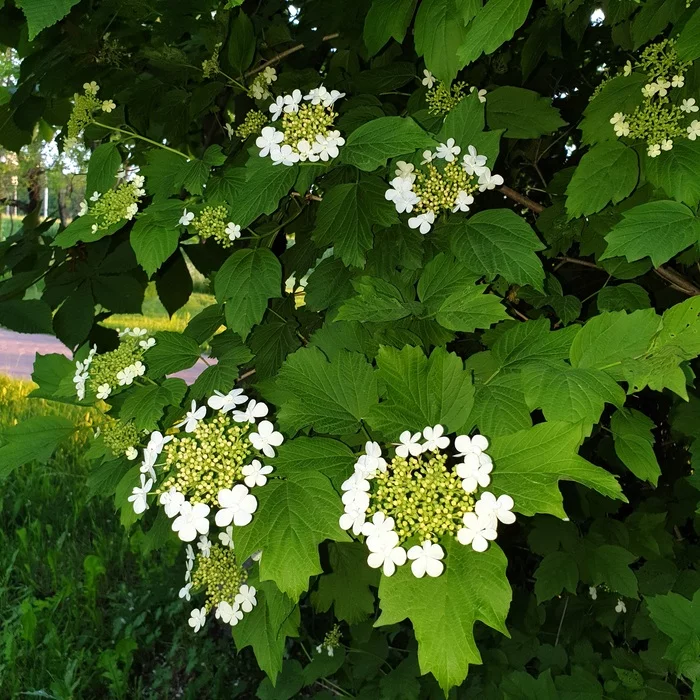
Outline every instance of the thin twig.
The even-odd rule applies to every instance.
[[[536,214],[542,213],[547,208],[526,196],[503,184],[499,189],[505,196],[526,207]]]
[[[305,44],[301,43],[277,54],[257,67],[250,70],[245,73],[245,78],[255,74],[293,54],[305,48]],[[332,33],[322,37],[322,41],[329,41],[339,36],[339,33]]]
[[[237,381],[240,382],[253,375],[256,371],[256,369],[252,369],[246,372],[245,372],[239,377]]]
[[[563,623],[566,613],[568,607],[569,597],[567,596],[565,600],[564,606],[561,618],[559,624],[555,640],[555,648],[558,644],[560,635],[562,628]]]
[[[602,269],[597,265],[589,261],[570,257],[566,256],[560,256],[555,259],[562,261],[563,264],[568,263],[575,264],[593,269]]]

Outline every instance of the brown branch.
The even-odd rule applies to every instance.
[[[547,208],[526,196],[518,192],[507,186],[503,185],[499,189],[506,197],[526,207],[536,214],[540,214]]]
[[[662,265],[655,269],[656,274],[669,283],[674,288],[689,296],[696,296],[700,295],[700,288],[699,288],[689,280],[673,269]]]
[[[29,205],[26,203],[19,200],[8,198],[0,198],[0,206],[3,205],[16,208],[22,210],[20,211],[27,212],[29,209]]]
[[[302,43],[285,50],[274,56],[257,67],[250,70],[245,73],[244,76],[248,77],[255,74],[293,54],[305,48],[305,44]],[[322,41],[329,41],[339,36],[339,33],[332,33],[322,37]]]
[[[586,267],[594,269],[602,269],[597,265],[589,261],[569,257],[565,256],[560,256],[555,259],[562,261],[562,263],[568,263],[575,264]]]

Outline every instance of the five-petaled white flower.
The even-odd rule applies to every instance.
[[[462,166],[467,174],[479,176],[489,170],[486,166],[487,161],[487,157],[483,155],[479,155],[476,149],[473,145],[469,145],[467,151],[462,160]]]
[[[614,124],[614,131],[618,137],[625,137],[629,135],[630,131],[630,125],[626,121],[622,121]]]
[[[671,86],[675,88],[679,88],[683,87],[685,83],[684,76],[682,75],[674,75],[672,78],[671,82]]]
[[[339,154],[339,147],[345,144],[345,139],[341,136],[339,131],[330,131],[325,135],[317,134],[316,139],[312,147],[314,152],[322,162],[326,162],[331,158],[336,158]]]
[[[589,589],[589,595],[593,601],[597,599],[597,588],[594,586],[590,586]]]
[[[154,483],[152,479],[146,480],[145,474],[140,474],[140,487],[134,487],[131,494],[128,498],[128,502],[132,503],[134,512],[137,514],[143,513],[148,507],[147,497]]]
[[[664,151],[668,151],[672,149],[673,147],[673,143],[672,139],[667,139],[661,142],[661,149]]]
[[[365,444],[365,454],[360,457],[356,463],[355,470],[361,473],[366,477],[373,478],[377,471],[386,472],[386,461],[382,455],[381,447],[376,441],[367,441]]]
[[[191,408],[186,414],[185,418],[180,422],[175,425],[175,427],[184,427],[185,432],[190,433],[195,431],[200,420],[204,418],[206,414],[206,406],[198,407],[195,400],[192,400],[191,404]]]
[[[102,104],[101,109],[106,113],[110,113],[116,108],[116,104],[111,100],[105,100]]]
[[[235,407],[248,401],[248,397],[244,393],[243,389],[236,388],[225,395],[218,391],[214,390],[214,395],[209,398],[207,402],[212,409],[225,413],[235,409]]]
[[[423,430],[423,436],[425,440],[423,447],[424,451],[435,451],[439,449],[444,449],[448,447],[450,443],[449,437],[443,435],[444,433],[444,429],[442,425],[439,424],[431,427],[427,425]]]
[[[167,517],[172,518],[180,514],[182,506],[185,502],[185,498],[184,494],[178,491],[175,487],[171,487],[168,491],[161,493],[159,501],[164,508]]]
[[[248,613],[252,611],[253,607],[257,604],[256,595],[256,590],[253,586],[249,586],[246,584],[242,584],[239,590],[239,593],[235,596],[234,600],[240,607],[243,612]]]
[[[616,112],[610,119],[609,122],[610,124],[615,125],[624,121],[625,117],[624,113],[620,112]]]
[[[191,599],[191,589],[194,583],[190,582],[185,584],[179,591],[178,595],[180,599],[185,599],[188,603]]]
[[[107,383],[103,383],[97,387],[96,397],[103,400],[108,398],[111,393],[111,386]]]
[[[125,455],[127,459],[131,461],[135,460],[138,456],[138,450],[133,446],[129,446],[125,451]]]
[[[295,89],[291,94],[285,95],[283,99],[284,103],[284,113],[296,113],[302,100],[302,94],[299,89]]]
[[[260,149],[259,154],[261,157],[265,157],[283,141],[284,137],[283,132],[277,130],[271,126],[267,126],[262,129],[261,134],[256,140],[256,146]]]
[[[265,417],[268,413],[268,406],[263,402],[258,402],[252,398],[246,407],[245,411],[235,410],[232,415],[235,422],[241,422],[256,423],[256,419]]]
[[[209,531],[209,521],[207,517],[210,511],[210,507],[207,504],[199,502],[194,504],[186,500],[181,506],[179,516],[172,522],[172,530],[177,533],[180,539],[185,542],[191,542],[195,540],[198,534],[207,534]]]
[[[275,68],[271,66],[267,66],[263,71],[263,76],[265,80],[268,85],[277,80],[277,73]]]
[[[623,600],[619,598],[615,607],[615,612],[618,613],[626,613],[626,606]]]
[[[695,98],[683,99],[681,106],[680,107],[681,111],[689,114],[694,112],[698,112],[700,109],[696,104]]]
[[[384,575],[391,576],[395,573],[396,567],[402,565],[406,562],[407,556],[406,550],[399,546],[399,536],[393,531],[387,533],[377,540],[375,549],[370,552],[367,562],[371,568],[382,568]]]
[[[623,68],[623,75],[626,77],[630,75],[631,75],[633,69],[632,64],[630,60],[628,60]]]
[[[492,174],[489,169],[487,169],[478,177],[479,191],[483,192],[487,190],[493,190],[497,186],[503,185],[504,181],[503,177],[498,174]]]
[[[78,216],[84,216],[89,211],[89,207],[88,206],[87,201],[83,200],[80,204],[79,213],[78,211]]]
[[[129,366],[119,371],[116,376],[119,386],[130,386],[133,382],[135,378],[135,374],[133,373],[132,366]]]
[[[195,214],[192,212],[190,212],[185,208],[181,217],[179,220],[179,224],[183,226],[187,226],[191,224],[195,217]]]
[[[463,545],[471,545],[474,551],[483,552],[487,549],[489,540],[495,540],[497,536],[497,532],[492,518],[480,518],[475,512],[467,512],[463,517],[464,527],[457,532],[457,539]]]
[[[221,543],[224,547],[234,548],[233,533],[233,526],[229,524],[223,532],[219,533],[218,538]]]
[[[659,86],[655,82],[651,82],[651,83],[644,85],[642,89],[642,93],[644,97],[649,98],[653,97],[659,90]]]
[[[348,509],[346,508],[344,513],[339,520],[339,526],[344,530],[348,530],[352,529],[354,535],[359,535],[365,522],[366,515],[364,508]]]
[[[435,215],[433,211],[428,211],[408,219],[408,224],[411,229],[418,229],[420,233],[424,235],[429,232],[435,220]]]
[[[467,454],[464,459],[464,462],[457,465],[456,470],[459,477],[462,478],[462,487],[466,493],[472,493],[476,491],[478,486],[487,487],[490,483],[490,474],[493,468],[492,460],[486,455]]]
[[[243,617],[243,613],[238,605],[231,606],[231,604],[226,601],[220,601],[216,607],[215,616],[217,619],[221,619],[225,624],[229,624],[234,627]]]
[[[197,546],[201,553],[203,557],[207,558],[210,557],[212,543],[206,535],[201,535],[197,543]]]
[[[407,554],[407,558],[412,561],[411,566],[411,570],[415,577],[421,578],[426,574],[431,577],[437,577],[444,571],[444,563],[440,560],[444,558],[444,551],[440,545],[426,539],[420,546],[416,545],[410,548]]]
[[[270,421],[264,420],[259,423],[257,432],[250,433],[248,437],[254,448],[262,452],[269,458],[275,457],[275,452],[274,447],[278,447],[283,443],[284,439],[281,433],[274,430],[274,426]]]
[[[692,141],[696,140],[700,134],[700,121],[694,120],[687,128],[687,138]]]
[[[370,484],[362,472],[356,471],[342,483],[341,488],[342,491],[370,491]]]
[[[479,100],[482,104],[486,102],[486,95],[488,94],[486,89],[481,89],[477,90],[475,86],[470,87],[470,94],[476,93]]]
[[[345,93],[342,93],[337,90],[333,89],[325,94],[323,98],[323,103],[325,107],[332,107],[335,102],[339,99],[345,96]]]
[[[225,228],[225,232],[230,240],[233,241],[241,237],[241,226],[230,221]]]
[[[232,139],[234,134],[234,130],[231,124],[229,123],[224,123],[224,128],[229,139]]]
[[[648,146],[647,154],[650,158],[654,158],[659,156],[661,152],[661,148],[660,144],[653,144]]]
[[[206,619],[206,607],[203,607],[199,609],[192,609],[190,617],[188,621],[189,626],[193,628],[194,632],[196,633],[205,625]]]
[[[272,116],[272,120],[275,121],[282,115],[284,108],[285,102],[283,96],[278,96],[275,101],[270,105],[269,110]]]
[[[401,432],[399,439],[399,444],[395,450],[396,454],[404,459],[408,458],[409,454],[414,457],[420,455],[423,451],[423,446],[420,442],[421,436],[421,432],[412,433],[408,430]]]
[[[391,188],[385,191],[385,199],[394,202],[395,209],[399,213],[409,213],[413,210],[413,206],[419,202],[419,198],[412,190],[412,183],[409,179],[402,177],[396,177],[390,182]]]
[[[458,211],[465,212],[469,211],[471,203],[472,205],[474,201],[473,196],[469,194],[465,191],[459,191],[455,199],[454,205],[452,211],[454,214]]]
[[[267,482],[267,475],[273,471],[273,467],[268,465],[264,465],[258,460],[254,458],[251,463],[242,467],[242,473],[244,477],[244,483],[250,488],[257,486],[264,486]]]
[[[366,510],[369,505],[370,499],[369,493],[366,492],[359,489],[352,489],[344,492],[341,499],[346,512],[350,512],[360,510]]]
[[[304,99],[311,102],[312,106],[313,105],[321,104],[325,100],[327,95],[329,94],[326,88],[322,84],[317,88],[311,89],[308,94],[304,96]]]
[[[231,489],[224,489],[220,490],[217,497],[221,509],[216,513],[215,520],[218,527],[225,527],[232,523],[238,526],[244,526],[248,524],[252,521],[252,516],[257,508],[257,499],[251,494],[246,486],[242,484],[237,484]]]
[[[458,435],[455,439],[454,445],[457,451],[456,454],[457,457],[462,457],[469,454],[474,454],[479,455],[483,452],[488,449],[489,443],[487,438],[482,435],[476,435],[471,438],[467,435]]]
[[[147,350],[155,346],[156,342],[155,338],[151,337],[150,338],[143,340],[139,341],[139,346],[145,350]]]
[[[514,502],[511,496],[504,494],[496,498],[491,492],[484,492],[475,505],[474,510],[478,516],[486,519],[491,518],[495,528],[496,524],[496,519],[505,524],[510,524],[514,523],[516,519],[515,514],[511,512],[514,505]]]
[[[436,81],[432,73],[428,70],[424,68],[423,73],[424,76],[421,83],[429,89],[432,89]]]
[[[156,454],[160,454],[165,444],[166,444],[173,440],[173,435],[165,436],[159,431],[152,431],[147,448],[153,450]]]
[[[366,521],[362,527],[361,533],[366,537],[366,543],[371,552],[380,546],[381,541],[390,533],[394,532],[395,520],[390,517],[386,517],[383,512],[379,511],[373,514],[372,521]]]
[[[83,84],[83,88],[87,94],[88,93],[95,95],[99,90],[99,85],[94,81],[90,81],[92,82],[87,82]]]
[[[668,90],[671,86],[671,82],[661,78],[656,83],[658,89],[658,93],[660,97],[667,96]]]
[[[433,152],[429,150],[424,150],[422,156],[423,156],[423,160],[421,162],[422,165],[425,164],[432,162],[435,158],[436,157],[433,153]]]
[[[436,157],[444,160],[448,162],[453,162],[461,152],[461,147],[455,144],[455,138],[450,138],[444,143],[440,143],[436,150]]]
[[[410,163],[401,160],[396,163],[395,175],[401,178],[410,180],[412,183],[415,179],[415,166],[411,163]]]
[[[270,156],[275,166],[281,164],[287,166],[292,166],[300,160],[299,154],[293,150],[292,146],[286,143],[283,147],[276,146],[270,150]]]

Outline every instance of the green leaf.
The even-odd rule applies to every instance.
[[[187,390],[187,386],[182,379],[171,378],[165,380],[162,385],[135,386],[129,393],[121,408],[119,416],[121,420],[127,421],[133,420],[136,427],[139,431],[151,431],[156,429],[166,406],[179,406]]]
[[[59,444],[70,436],[76,429],[72,422],[62,416],[34,416],[4,430],[0,435],[3,444],[0,448],[0,481],[8,477],[14,469],[35,460],[43,462],[49,459]]]
[[[31,393],[29,397],[61,400],[62,396],[59,392],[61,385],[65,385],[66,381],[70,382],[70,399],[76,402],[75,389],[72,379],[75,372],[75,364],[68,358],[61,354],[51,354],[43,355],[36,353],[31,379],[37,386]]]
[[[31,41],[43,30],[53,25],[66,16],[70,11],[73,6],[77,4],[79,0],[16,0],[16,4],[24,13],[27,19],[29,39]]]
[[[394,38],[398,43],[402,43],[414,12],[416,0],[374,0],[365,20],[363,37],[370,56],[377,54],[390,38]]]
[[[473,424],[479,427],[479,432],[492,437],[507,435],[531,427],[532,423],[530,414],[521,385],[520,372],[508,372],[502,375],[497,376],[487,384],[477,385],[475,391],[474,406],[469,418],[467,425]]]
[[[639,176],[638,157],[634,149],[626,147],[620,141],[609,141],[595,146],[584,155],[576,169],[567,189],[566,208],[569,216],[573,218],[598,212],[611,202],[616,204],[629,196],[636,186]]]
[[[652,420],[639,411],[633,409],[616,411],[612,416],[610,425],[613,435],[615,450],[619,458],[635,476],[656,486],[661,470],[653,450],[654,438],[652,431],[656,426]]]
[[[671,151],[663,151],[659,157],[647,159],[646,168],[646,173],[648,180],[658,187],[675,200],[696,208],[700,200],[700,142],[682,139],[676,141]]]
[[[155,378],[183,370],[193,366],[199,359],[201,353],[199,345],[193,338],[177,332],[162,331],[155,334],[156,345],[145,353],[144,360],[149,377]]]
[[[310,596],[315,609],[321,612],[326,612],[332,607],[336,619],[353,624],[365,620],[374,613],[375,597],[371,587],[377,587],[379,583],[379,571],[367,566],[367,548],[363,543],[357,542],[329,543],[329,561],[332,572],[319,577],[317,589]],[[352,464],[348,472],[352,471]]]
[[[416,53],[424,58],[427,69],[433,73],[438,79],[448,84],[456,77],[458,70],[463,66],[457,55],[457,51],[463,42],[467,32],[464,21],[458,14],[456,0],[422,0],[417,13],[414,28],[414,37]]]
[[[153,196],[162,198],[179,193],[180,185],[176,186],[177,175],[183,163],[183,158],[174,153],[156,148],[145,152],[147,163],[141,167],[142,174],[146,177],[145,184],[146,191]]]
[[[294,476],[300,473],[316,472],[326,475],[339,490],[341,483],[352,473],[357,456],[343,443],[329,438],[317,437],[298,437],[286,441],[279,447],[277,455],[274,460],[275,473],[284,476]]]
[[[335,318],[336,321],[387,322],[398,320],[411,314],[410,305],[404,302],[400,292],[395,286],[380,278],[361,277],[351,281],[357,294],[341,305]]]
[[[341,152],[341,161],[365,171],[372,171],[385,164],[388,159],[397,156],[411,153],[420,148],[429,148],[435,146],[434,142],[427,133],[410,118],[394,117],[382,117],[368,122],[352,132]]]
[[[257,689],[256,696],[259,700],[289,700],[297,695],[304,685],[304,677],[301,665],[296,659],[286,659],[283,663],[282,671],[274,685],[270,678],[265,678],[259,685]]]
[[[700,241],[700,220],[686,205],[672,201],[657,201],[640,205],[624,211],[622,221],[615,226],[605,238],[608,245],[601,259],[624,256],[629,263],[649,256],[656,267],[666,262],[675,255],[686,248]]]
[[[579,578],[579,572],[575,558],[568,552],[552,552],[543,558],[535,573],[535,593],[539,604],[562,594],[565,589],[575,595]]]
[[[441,424],[447,428],[446,432],[454,432],[460,429],[466,421],[472,406],[474,390],[470,374],[464,368],[462,360],[455,353],[449,353],[442,348],[435,348],[429,358],[417,347],[406,346],[401,350],[389,347],[381,347],[377,357],[378,375],[386,390],[384,400],[371,411],[370,425],[391,440],[396,440],[403,430],[419,431],[428,426]]]
[[[51,309],[44,301],[35,299],[27,300],[12,300],[0,302],[0,325],[20,333],[36,333],[53,334]]]
[[[677,39],[675,47],[680,61],[693,61],[700,57],[700,9],[696,9],[681,31]]]
[[[574,481],[593,489],[610,498],[626,501],[616,478],[604,469],[597,467],[578,455],[578,450],[584,438],[584,426],[569,423],[545,422],[528,429],[494,439],[490,448],[490,454],[494,463],[491,488],[497,495],[504,493],[510,495],[514,501],[514,510],[525,515],[545,513],[561,518],[567,517],[563,507],[563,500],[557,484],[560,480]]]
[[[372,368],[361,354],[344,351],[338,352],[331,363],[318,348],[304,348],[289,356],[280,371],[277,381],[279,388],[289,393],[291,398],[283,405],[278,418],[293,433],[305,427],[313,427],[315,432],[342,435],[359,431],[361,421],[367,419],[371,408],[377,403],[377,384]]]
[[[55,314],[53,318],[53,327],[57,338],[70,348],[74,348],[85,342],[94,322],[94,299],[87,283],[82,283],[76,291],[67,298]]]
[[[594,587],[604,583],[612,591],[631,598],[637,598],[637,580],[635,575],[628,566],[639,558],[621,546],[608,544],[601,545],[589,544],[580,552],[579,565],[582,571],[587,571],[590,582]]]
[[[642,287],[636,284],[630,283],[624,283],[613,287],[608,286],[600,290],[596,298],[597,306],[600,311],[622,311],[620,310],[633,311],[648,308],[651,306],[650,298],[646,290]]]
[[[564,363],[543,362],[525,367],[522,372],[523,386],[527,402],[531,409],[541,408],[547,421],[562,421],[576,423],[582,421],[593,424],[598,422],[607,402],[621,408],[625,400],[625,392],[610,376],[597,370],[574,368]]]
[[[454,138],[456,143],[461,146],[463,152],[466,152],[469,145],[476,145],[475,141],[481,136],[485,126],[484,106],[479,99],[477,94],[470,94],[463,98],[446,116],[437,138],[444,143],[449,137]],[[493,162],[488,163],[491,167]]]
[[[180,232],[178,221],[182,213],[182,202],[178,200],[167,200],[152,204],[139,215],[130,233],[130,242],[137,260],[148,276],[153,274],[177,249]]]
[[[505,129],[504,138],[523,139],[535,138],[552,133],[567,124],[559,116],[559,111],[551,105],[551,99],[543,97],[537,93],[526,89],[508,86],[502,86],[490,92],[487,97],[486,108],[487,123],[491,129]],[[487,7],[495,0],[489,0]]]
[[[529,285],[543,292],[544,271],[542,263],[535,252],[545,248],[529,225],[515,213],[506,209],[482,211],[471,217],[466,222],[449,226],[449,234],[452,253],[470,269],[493,280],[497,275],[503,276],[508,282],[521,285]]]
[[[117,145],[111,142],[107,142],[98,146],[93,152],[89,160],[86,187],[86,195],[90,196],[95,192],[103,193],[112,188],[115,183],[115,177],[121,165],[121,158]]]
[[[481,664],[481,657],[474,638],[473,627],[478,620],[507,636],[505,621],[511,599],[511,589],[505,575],[506,559],[500,548],[492,543],[486,552],[478,553],[461,545],[452,537],[443,542],[446,553],[444,573],[440,577],[418,579],[412,574],[409,566],[400,567],[392,577],[382,576],[379,591],[381,614],[375,625],[393,625],[407,618],[411,621],[418,644],[418,655],[421,673],[432,673],[445,693],[463,681],[467,674],[469,664]]]
[[[490,54],[497,50],[501,45],[512,38],[517,30],[522,26],[527,17],[533,0],[489,0],[484,8],[477,13],[475,18],[468,27],[468,31],[464,42],[458,50],[458,56],[463,66],[473,62],[483,54]]]
[[[224,317],[221,306],[217,304],[212,304],[207,306],[189,321],[184,331],[185,334],[191,337],[197,342],[201,344],[210,339],[220,327],[224,325]]]
[[[262,489],[254,492],[260,504],[251,523],[243,528],[234,527],[234,538],[237,553],[244,559],[261,549],[265,552],[259,564],[261,581],[272,580],[281,591],[295,600],[308,589],[310,577],[322,572],[317,547],[326,539],[343,542],[349,540],[348,535],[337,525],[343,506],[328,477],[322,474],[312,472],[299,473],[292,478],[281,480],[273,479]]]
[[[489,285],[475,285],[462,291],[454,292],[443,302],[436,316],[436,320],[444,327],[452,330],[464,332],[472,332],[477,329],[486,329],[498,322],[510,318],[500,298],[493,294],[485,293]]]
[[[190,389],[191,398],[209,397],[215,390],[227,394],[239,378],[239,366],[249,364],[253,359],[253,355],[247,347],[238,340],[238,345],[219,357],[217,363],[205,369],[198,377]]]
[[[234,77],[241,75],[251,65],[255,52],[256,44],[254,30],[252,22],[244,12],[240,11],[237,15],[232,16],[230,23],[230,29],[225,51],[227,60],[230,66],[233,70]]]
[[[398,223],[398,218],[394,208],[383,196],[388,186],[377,177],[367,177],[356,183],[340,184],[329,189],[325,194],[318,210],[314,239],[319,246],[333,246],[335,256],[341,259],[346,266],[365,267],[365,253],[372,247],[373,238],[372,226],[385,227]]]
[[[281,298],[282,270],[278,258],[267,248],[250,248],[236,251],[224,262],[216,276],[214,286],[216,297],[219,303],[225,303],[225,313],[228,327],[245,338],[253,326],[261,322],[270,298]]]

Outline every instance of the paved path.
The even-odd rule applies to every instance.
[[[0,328],[0,374],[30,380],[35,356],[38,353],[42,354],[59,353],[71,357],[69,349],[53,336],[36,334],[22,334]],[[199,361],[191,368],[173,375],[184,379],[190,385],[206,367],[204,361]]]

